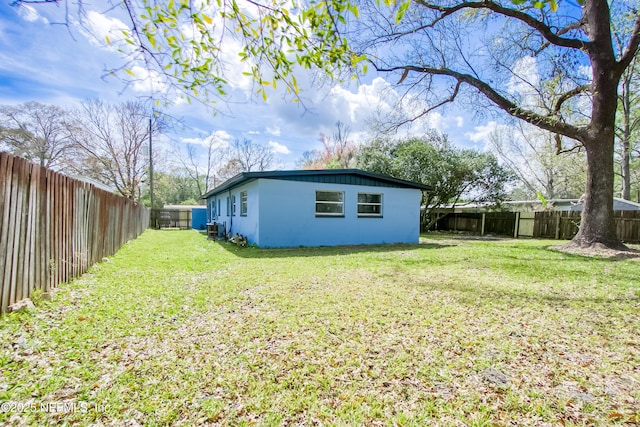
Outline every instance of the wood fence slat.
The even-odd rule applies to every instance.
[[[0,310],[3,314],[9,304],[11,291],[10,277],[12,265],[12,260],[9,243],[9,236],[13,234],[12,214],[12,205],[11,200],[13,184],[12,182],[14,158],[5,153],[1,153],[0,162],[0,178],[2,178],[0,188],[2,192],[2,206],[0,226],[0,281],[2,284],[0,298]]]
[[[28,163],[22,159],[18,159],[18,168],[13,171],[17,173],[16,179],[18,183],[17,192],[15,220],[15,229],[13,246],[14,248],[14,264],[12,270],[12,285],[14,288],[13,301],[18,301],[26,297],[22,294],[24,290],[23,281],[25,270],[25,255],[24,251],[25,245],[26,223],[26,211],[28,182]]]
[[[72,278],[72,267],[73,259],[72,255],[73,239],[72,227],[74,214],[74,209],[65,209],[65,236],[64,240],[65,250],[64,255],[65,261],[65,277],[63,281],[66,282]],[[73,196],[74,192],[73,191],[75,185],[75,181],[65,177],[66,184],[65,187],[65,197],[66,201],[65,206],[74,207]]]
[[[8,224],[9,232],[7,240],[7,260],[8,266],[5,276],[5,282],[9,287],[9,301],[15,301],[16,294],[15,283],[16,269],[18,261],[17,258],[17,252],[18,246],[15,233],[19,233],[19,217],[21,208],[19,202],[19,188],[18,175],[15,171],[20,167],[18,159],[13,163],[13,169],[11,179],[11,187],[9,217],[9,222]]]
[[[61,191],[61,181],[60,176],[56,174],[52,174],[52,180],[53,184],[52,191],[52,212],[53,212],[51,220],[52,228],[52,259],[51,257],[52,279],[51,288],[54,288],[60,281],[60,239],[60,212],[63,202],[60,195]]]
[[[53,204],[54,182],[53,171],[46,171],[46,214],[45,212],[46,224],[46,262],[45,267],[47,274],[46,290],[49,291],[53,286],[55,279],[55,275],[53,270],[54,248],[54,244],[53,237],[54,233],[53,229],[54,225],[52,220]]]
[[[38,230],[37,234],[38,246],[38,253],[36,265],[37,272],[38,288],[46,292],[48,279],[47,270],[48,261],[47,254],[47,241],[46,237],[48,233],[46,225],[47,194],[46,181],[46,169],[39,169],[39,177],[37,193],[38,199]]]
[[[36,196],[35,192],[37,183],[37,179],[35,171],[39,169],[33,164],[28,164],[29,175],[28,198],[27,221],[27,229],[25,243],[25,267],[26,269],[23,290],[23,295],[30,295],[31,291],[35,289],[35,259],[36,255],[35,251],[36,227],[35,215],[36,201]]]
[[[60,251],[59,255],[60,259],[60,265],[61,275],[59,278],[59,283],[64,283],[69,279],[68,272],[67,246],[68,244],[68,217],[70,213],[69,210],[64,208],[69,203],[68,196],[68,183],[66,177],[61,177],[62,182],[61,189],[61,205],[59,210],[60,216],[60,226],[61,224],[60,233]]]

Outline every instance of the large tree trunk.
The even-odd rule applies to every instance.
[[[612,196],[614,180],[613,157],[613,132],[602,132],[601,137],[606,140],[594,141],[586,145],[588,170],[587,175],[587,184],[584,199],[584,203],[579,232],[572,240],[572,244],[581,247],[587,247],[599,244],[610,248],[621,249],[627,248],[620,241],[616,235],[613,213],[613,200]],[[611,143],[606,141],[611,138]]]
[[[592,99],[591,119],[586,132],[580,136],[587,153],[587,182],[579,231],[570,244],[581,247],[602,246],[614,249],[628,249],[621,242],[616,235],[613,213],[615,122],[618,97],[618,86],[621,75],[616,72],[617,65],[612,45],[609,6],[606,1],[589,0],[585,2],[583,12],[587,22],[588,33],[591,41],[588,50],[591,61],[593,78],[591,87]]]

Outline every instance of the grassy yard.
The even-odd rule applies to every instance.
[[[32,425],[76,424],[81,425],[385,425],[482,426],[629,425],[640,423],[640,263],[637,259],[607,260],[569,255],[545,249],[556,242],[535,240],[484,241],[448,236],[429,236],[419,245],[264,250],[208,241],[196,232],[148,231],[72,284],[62,285],[51,302],[37,298],[35,311],[0,318],[0,401],[4,402],[0,423]]]

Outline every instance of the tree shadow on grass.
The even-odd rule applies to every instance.
[[[291,258],[304,257],[335,256],[368,253],[383,253],[430,250],[450,247],[456,245],[435,243],[401,244],[382,244],[360,245],[325,246],[311,247],[277,248],[240,247],[232,243],[222,240],[213,242],[234,255],[244,258],[256,258],[260,259],[269,258]]]
[[[633,295],[629,293],[619,292],[617,296],[607,295],[587,295],[575,292],[568,293],[560,290],[550,291],[542,289],[535,290],[523,288],[513,289],[506,289],[484,284],[472,283],[431,282],[421,284],[411,283],[404,286],[448,293],[460,303],[471,306],[499,306],[507,308],[520,307],[529,307],[533,304],[559,308],[573,306],[588,308],[596,306],[605,307],[619,305],[631,305],[640,300],[640,294]]]
[[[526,249],[548,251],[564,255],[569,259],[598,260],[618,261],[632,259],[640,261],[640,246],[627,244],[628,250],[616,250],[598,246],[586,248],[573,247],[568,240],[564,243],[560,240],[553,240],[553,244],[535,247],[528,247]],[[420,237],[422,242],[431,243],[438,242],[455,245],[456,242],[463,244],[470,242],[489,242],[512,243],[514,247],[521,247],[519,241],[525,244],[529,241],[528,237],[515,238],[510,236],[490,235],[481,235],[465,233],[444,233],[435,232],[431,233],[422,233]],[[532,239],[535,240],[546,240],[544,239]]]
[[[613,261],[627,260],[629,259],[640,260],[640,250],[630,246],[627,250],[617,250],[599,246],[586,248],[575,247],[568,244],[562,244],[560,245],[551,245],[547,247],[547,249],[567,255],[590,259],[603,259]]]

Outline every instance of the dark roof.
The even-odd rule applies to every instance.
[[[260,178],[311,182],[330,183],[353,185],[362,185],[405,188],[411,188],[429,191],[431,187],[418,183],[399,179],[386,175],[372,173],[357,169],[326,169],[324,170],[288,170],[253,172],[243,172],[229,179],[219,186],[206,193],[202,198],[207,198]]]

